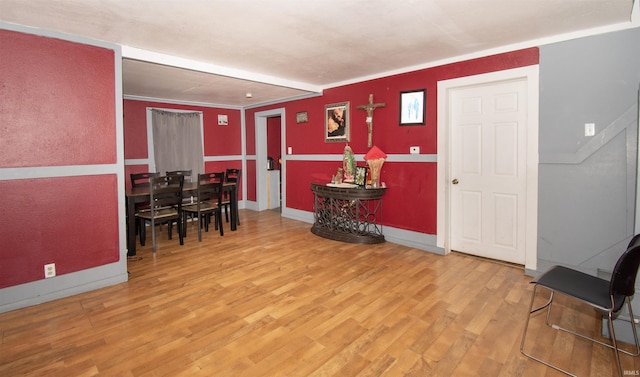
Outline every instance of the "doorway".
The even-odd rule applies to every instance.
[[[282,151],[281,140],[282,133],[281,126],[282,121],[280,116],[267,117],[267,160],[267,209],[281,211],[280,199],[281,197],[280,188],[280,175],[281,155]]]
[[[270,204],[269,195],[269,188],[270,182],[267,169],[268,163],[268,143],[267,130],[268,118],[280,117],[280,127],[281,133],[280,150],[280,154],[282,161],[280,165],[280,202],[281,212],[286,206],[286,156],[284,152],[284,147],[286,144],[285,119],[285,108],[279,108],[255,113],[256,154],[256,206],[258,211],[269,209]]]
[[[516,69],[444,81],[438,83],[438,195],[437,242],[448,254],[451,250],[524,265],[526,269],[535,270],[537,255],[538,90],[538,66]]]

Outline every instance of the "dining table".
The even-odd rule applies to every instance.
[[[150,188],[147,184],[142,186],[130,187],[125,190],[126,200],[127,226],[127,256],[131,257],[136,255],[136,230],[135,203],[144,203],[150,201]],[[230,227],[231,231],[237,230],[237,213],[238,207],[237,188],[235,182],[223,182],[223,191],[229,193],[230,203]],[[183,197],[187,198],[194,195],[197,191],[197,182],[191,182],[185,181],[183,187]]]

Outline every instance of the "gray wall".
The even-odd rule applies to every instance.
[[[605,277],[607,271],[611,271],[619,255],[634,232],[637,150],[638,108],[638,90],[640,82],[640,30],[639,28],[547,45],[540,47],[540,80],[539,149],[540,155],[539,178],[538,271],[544,271],[549,265],[562,264]],[[584,137],[584,123],[596,123],[596,136]]]

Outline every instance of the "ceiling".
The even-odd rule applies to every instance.
[[[529,47],[560,36],[564,39],[598,30],[630,27],[633,0],[268,0],[0,0],[0,20],[123,45],[123,90],[125,96],[238,107],[251,106],[311,95],[331,87],[515,48]]]

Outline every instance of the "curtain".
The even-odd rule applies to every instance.
[[[164,175],[166,171],[183,170],[192,170],[192,179],[204,171],[204,158],[200,116],[200,112],[176,112],[152,109],[152,127],[154,156],[156,171]]]

